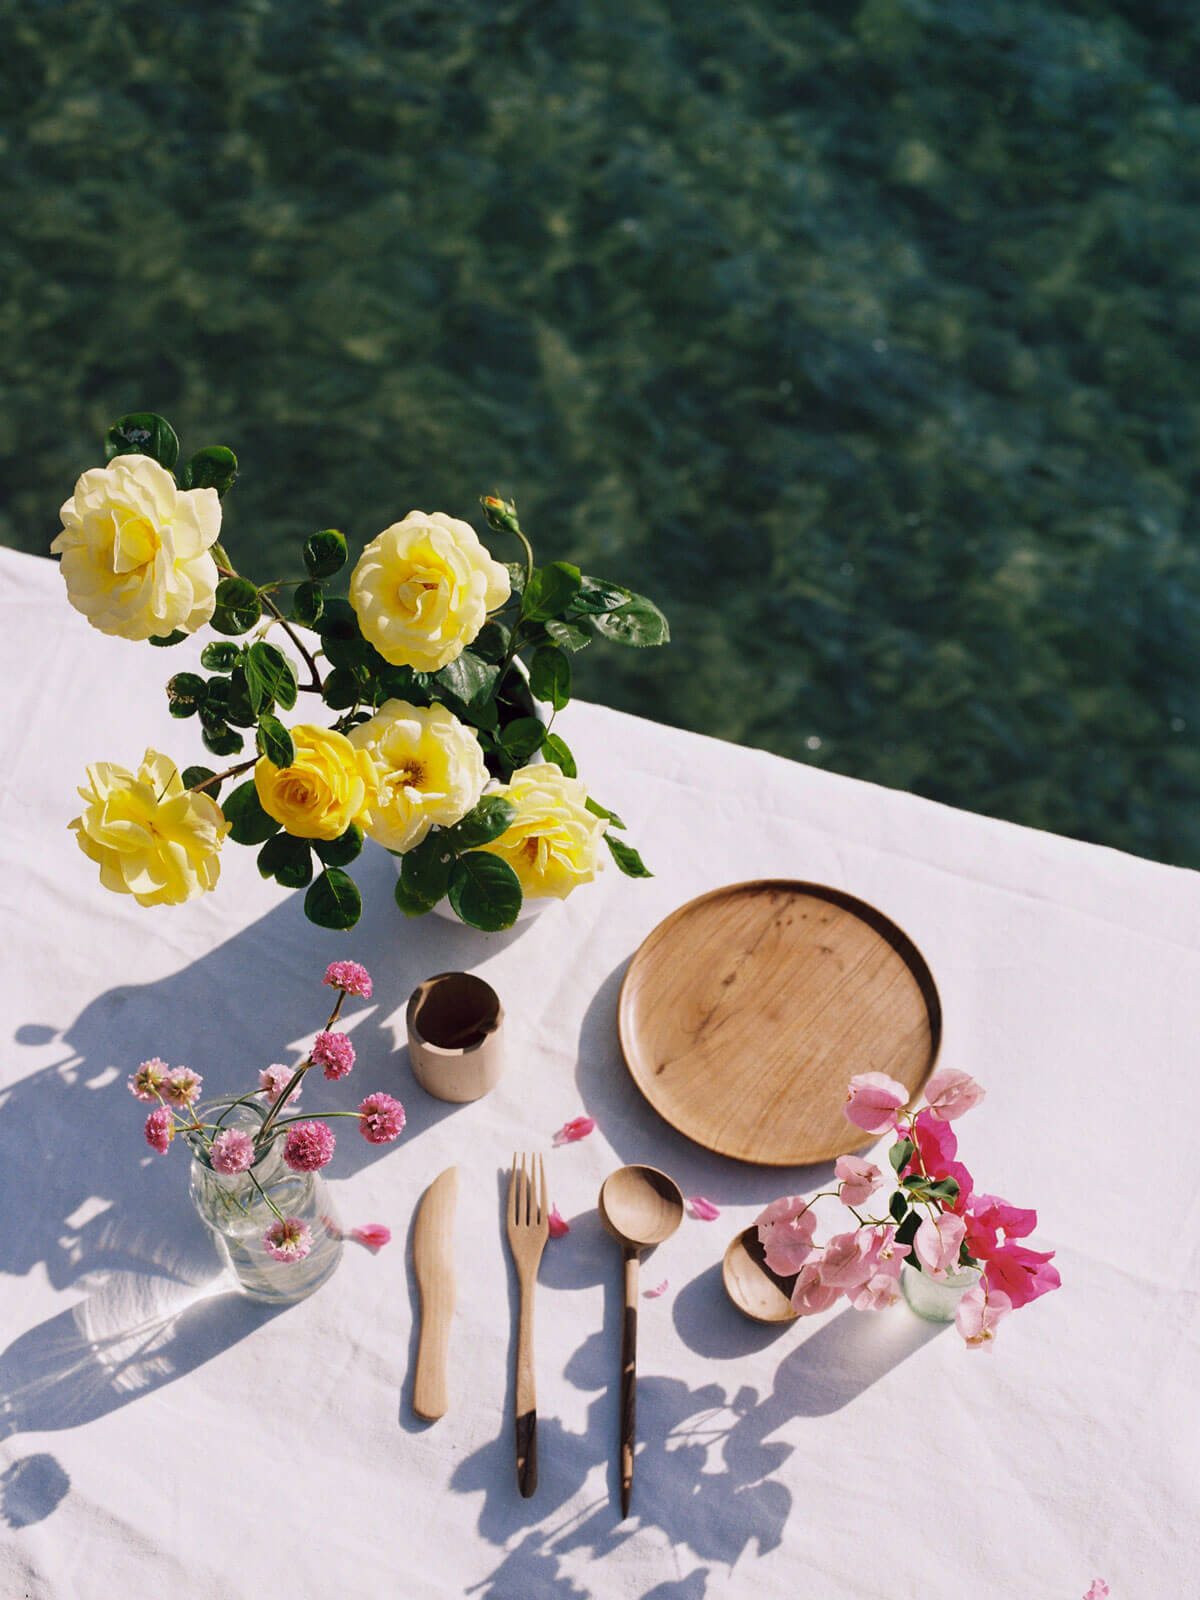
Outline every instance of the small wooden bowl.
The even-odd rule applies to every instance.
[[[451,972],[428,978],[413,991],[408,1003],[406,1018],[411,1065],[416,1081],[433,1096],[452,1103],[473,1102],[496,1085],[503,1069],[503,1009],[497,993],[482,979],[471,973]]]
[[[750,1225],[731,1241],[724,1255],[722,1273],[725,1290],[734,1304],[746,1316],[761,1323],[780,1324],[797,1320],[798,1314],[790,1304],[790,1294],[796,1278],[777,1274],[767,1267],[755,1225]]]

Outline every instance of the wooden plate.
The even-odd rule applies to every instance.
[[[711,891],[676,910],[645,938],[629,966],[619,997],[619,1031],[624,1058],[639,1089],[670,1125],[711,1151],[764,1166],[793,1166],[831,1159],[870,1142],[842,1113],[847,1081],[858,1072],[881,1070],[916,1092],[934,1065],[942,1035],[941,1008],[933,977],[914,943],[880,911],[841,890],[788,880],[760,880]]]

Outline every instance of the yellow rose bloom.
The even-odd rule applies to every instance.
[[[215,488],[179,491],[171,474],[149,456],[126,454],[80,475],[72,497],[61,508],[62,529],[51,544],[51,552],[62,555],[61,570],[70,603],[100,631],[134,640],[169,634],[178,628],[191,633],[208,621],[214,612],[218,570],[210,549],[220,536],[221,504]]]
[[[299,838],[330,840],[340,837],[353,822],[366,828],[375,796],[375,775],[369,756],[352,745],[342,733],[316,725],[299,725],[290,730],[296,755],[292,765],[281,769],[263,755],[253,771],[256,790],[263,809],[290,834]]]
[[[354,746],[367,754],[373,766],[378,791],[367,833],[386,848],[403,853],[421,842],[434,825],[451,826],[475,806],[489,778],[477,735],[440,703],[424,709],[399,700],[388,700],[368,722],[354,727],[347,736]]]
[[[349,595],[363,635],[388,662],[432,673],[454,660],[479,632],[488,614],[508,600],[511,589],[508,571],[491,557],[469,524],[440,513],[410,512],[403,521],[392,525],[366,546],[352,574]]]
[[[100,866],[101,885],[118,893],[129,893],[142,905],[178,904],[214,888],[220,875],[219,852],[229,828],[220,808],[207,794],[186,791],[175,762],[149,748],[136,774],[113,763],[98,763],[87,768],[88,783],[78,791],[85,802],[85,812],[69,824],[85,854]]]
[[[593,880],[600,865],[599,851],[607,820],[586,810],[587,789],[580,781],[566,777],[555,762],[524,767],[514,773],[508,785],[494,792],[517,805],[517,816],[504,834],[481,848],[496,853],[506,861],[519,879],[525,898],[553,897],[564,898],[577,886]]]

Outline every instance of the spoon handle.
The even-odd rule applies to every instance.
[[[639,1255],[636,1249],[624,1247],[624,1301],[621,1386],[620,1493],[622,1517],[627,1516],[630,1508],[634,1461],[636,1397],[636,1360],[638,1304]]]

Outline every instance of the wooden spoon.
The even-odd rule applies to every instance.
[[[677,1230],[684,1214],[684,1199],[677,1185],[663,1173],[649,1166],[633,1165],[615,1171],[603,1184],[599,1198],[599,1213],[604,1227],[624,1248],[624,1306],[621,1379],[620,1479],[622,1516],[628,1515],[631,1496],[635,1434],[636,1364],[639,1252],[662,1243]]]
[[[790,1302],[790,1295],[795,1282],[795,1275],[787,1276],[773,1272],[766,1264],[756,1225],[750,1225],[731,1241],[724,1255],[722,1273],[725,1290],[737,1308],[748,1317],[761,1323],[780,1324],[796,1320],[797,1314]]]

